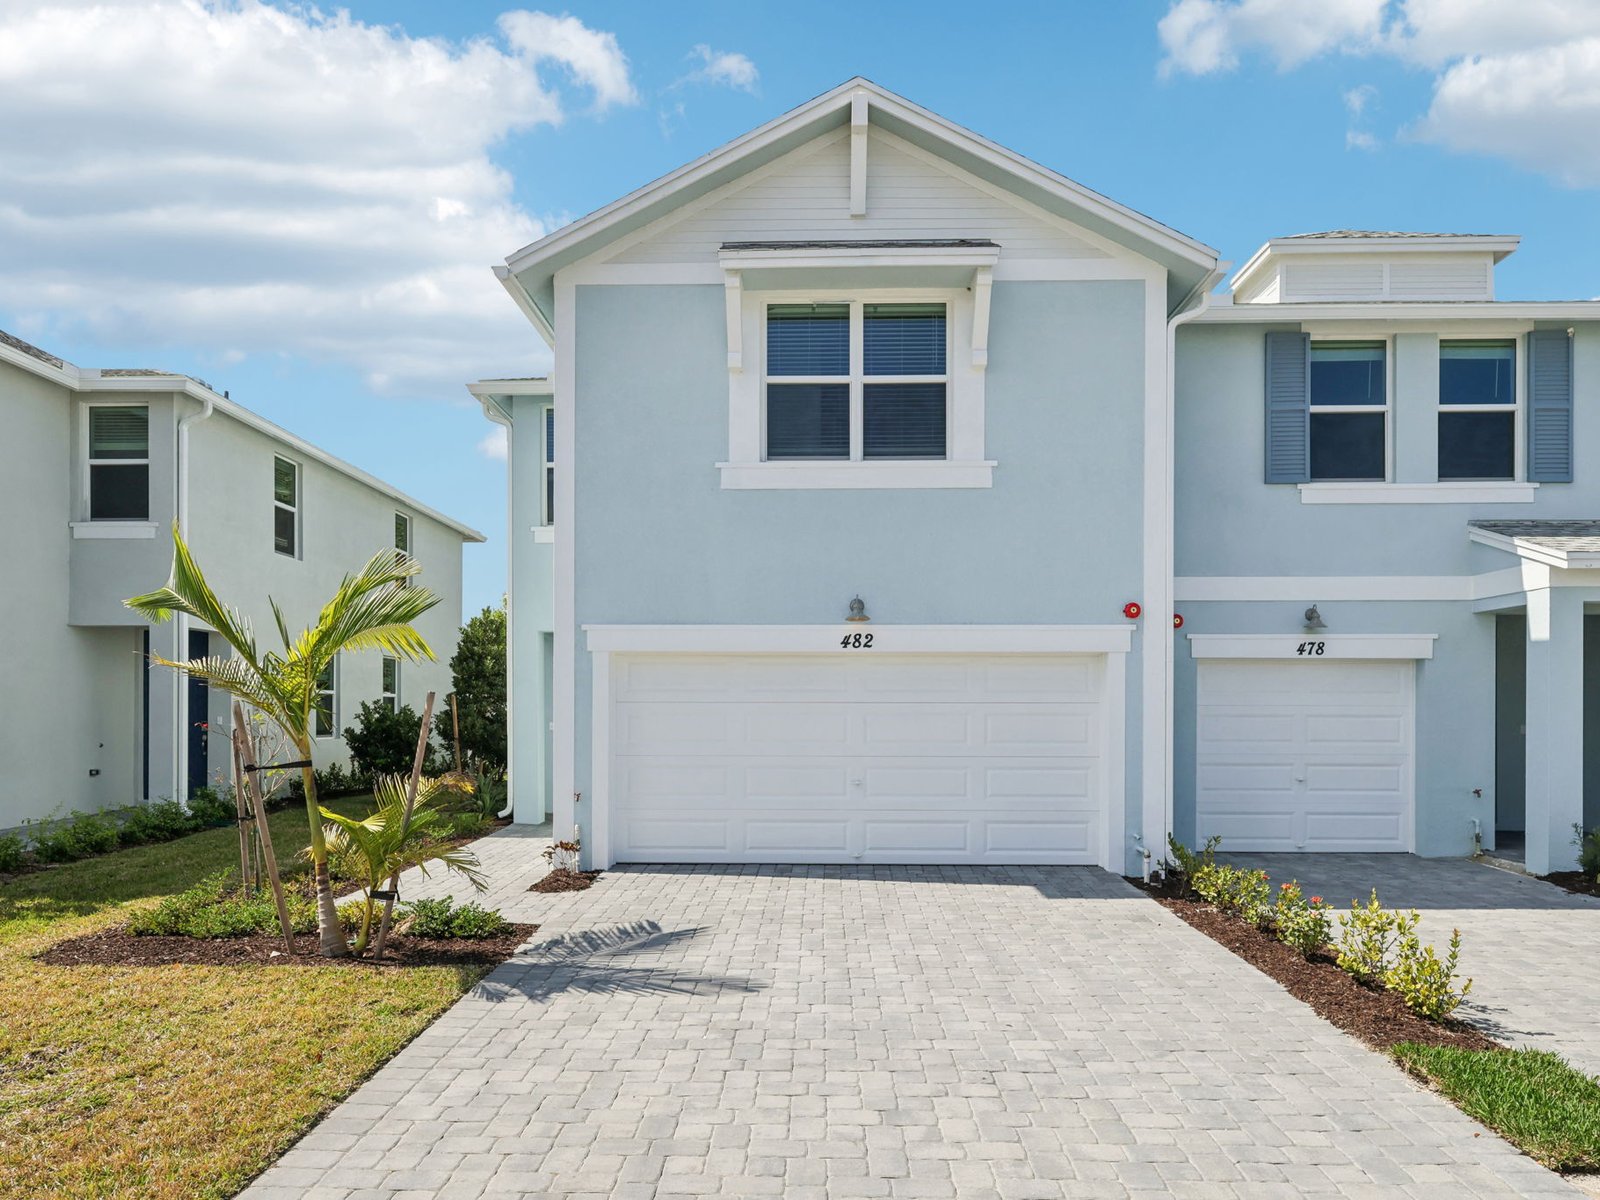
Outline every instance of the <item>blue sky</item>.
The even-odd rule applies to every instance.
[[[245,0],[14,0],[0,16],[0,106],[30,116],[0,132],[0,322],[83,366],[155,365],[197,374],[272,419],[490,535],[466,554],[466,609],[497,601],[504,584],[504,469],[461,385],[470,377],[546,370],[549,355],[492,279],[487,267],[539,234],[613,199],[857,73],[1243,260],[1268,236],[1339,227],[1522,233],[1525,245],[1498,273],[1502,299],[1600,296],[1600,102],[1589,83],[1600,71],[1600,5],[1581,0],[1155,0],[1039,6],[819,3],[791,12],[758,3],[584,3],[542,14],[497,3],[354,2],[343,17]]]

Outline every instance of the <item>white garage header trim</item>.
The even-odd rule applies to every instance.
[[[1133,625],[904,625],[841,622],[834,624],[798,625],[584,625],[588,650],[603,653],[973,653],[1125,653],[1131,651]],[[840,640],[858,634],[871,637],[870,644],[844,649]]]
[[[1294,635],[1190,634],[1191,656],[1196,659],[1386,659],[1423,660],[1432,658],[1436,634],[1337,635],[1303,633]]]

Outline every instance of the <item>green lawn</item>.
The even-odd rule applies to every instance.
[[[56,940],[126,919],[128,909],[176,892],[237,861],[237,833],[227,827],[26,875],[0,887],[0,1198],[53,1197],[205,1198],[230,1196],[331,1106],[440,1014],[484,973],[479,967],[377,971],[318,966],[270,969],[181,966],[126,968],[44,966],[29,956]],[[307,840],[304,808],[296,806],[271,816],[272,837],[284,865]],[[334,802],[343,811],[366,811],[365,798]]]
[[[1533,1050],[1473,1051],[1450,1047],[1402,1043],[1393,1048],[1394,1057],[1406,1068],[1428,1080],[1469,1115],[1493,1129],[1544,1166],[1563,1171],[1600,1171],[1600,1082],[1574,1069],[1554,1053]]]

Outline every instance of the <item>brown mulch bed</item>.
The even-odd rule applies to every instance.
[[[1596,897],[1600,897],[1600,884],[1595,877],[1579,871],[1562,871],[1536,877],[1555,885],[1570,893]]]
[[[494,966],[510,958],[539,927],[533,924],[513,924],[500,936],[483,939],[428,939],[391,934],[381,962],[368,957],[327,959],[318,955],[316,935],[297,936],[295,955],[285,953],[281,935],[214,938],[192,938],[180,936],[133,935],[121,926],[58,942],[37,956],[38,962],[63,966],[152,966],[182,964],[216,965],[321,966],[332,965],[371,968],[471,965]]]
[[[587,890],[602,873],[601,871],[576,871],[566,868],[560,868],[550,872],[538,881],[528,887],[528,891],[540,893],[556,893]]]
[[[1291,995],[1309,1005],[1320,1017],[1381,1052],[1402,1041],[1477,1050],[1498,1049],[1501,1045],[1471,1025],[1452,1019],[1435,1023],[1411,1013],[1397,994],[1362,985],[1324,954],[1308,960],[1270,934],[1199,901],[1174,899],[1148,892],[1157,902],[1282,985]]]

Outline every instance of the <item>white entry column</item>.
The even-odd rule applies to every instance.
[[[1576,867],[1576,849],[1571,843],[1574,824],[1582,821],[1584,774],[1583,661],[1583,608],[1586,592],[1575,588],[1542,588],[1527,592],[1526,714],[1525,719],[1526,868],[1537,875]]]

